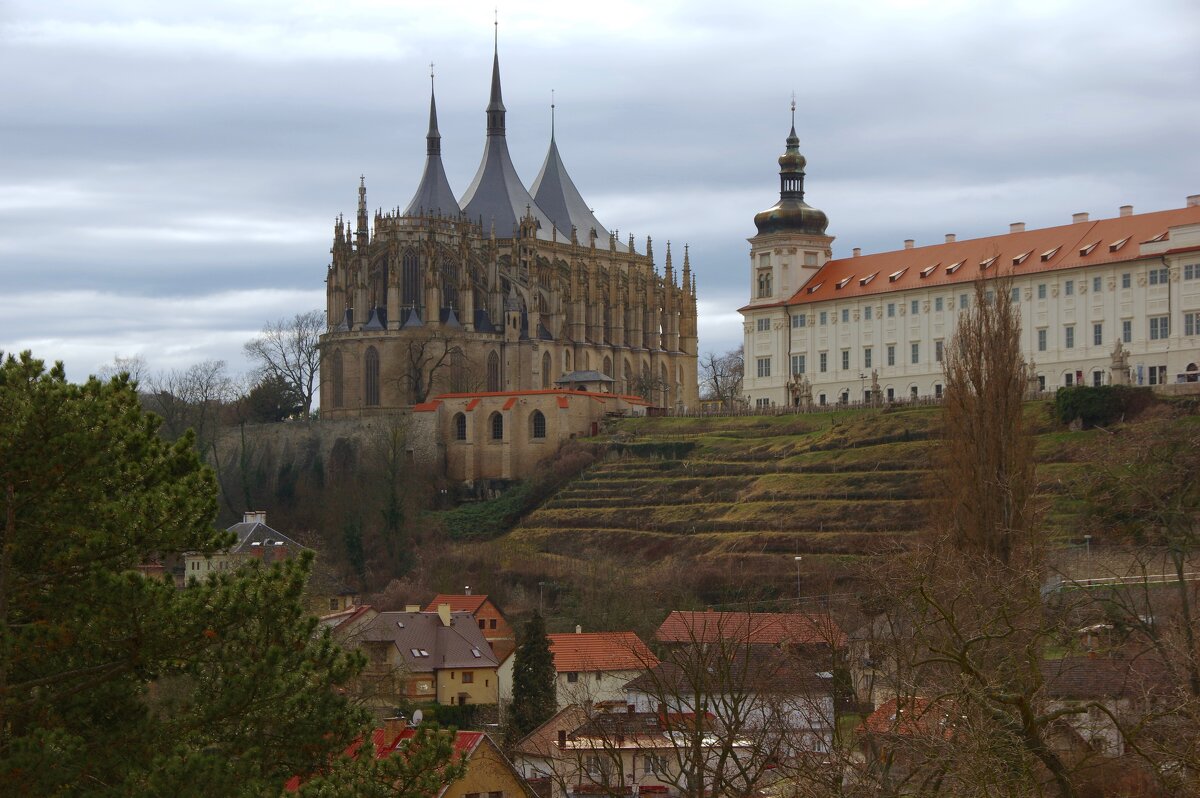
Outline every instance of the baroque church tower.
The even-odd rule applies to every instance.
[[[697,406],[696,282],[686,246],[681,272],[676,272],[669,243],[661,272],[655,263],[650,237],[639,254],[632,234],[624,241],[598,221],[565,169],[552,128],[548,153],[530,192],[521,181],[508,152],[498,50],[494,54],[482,160],[472,183],[456,200],[444,170],[432,78],[425,167],[409,205],[368,214],[365,179],[361,179],[354,230],[341,215],[336,219],[327,280],[328,331],[321,340],[321,414],[343,418],[412,406],[440,394],[550,389],[572,372],[598,372],[615,393],[641,396],[656,406],[679,409]]]

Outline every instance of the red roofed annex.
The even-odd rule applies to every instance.
[[[1113,218],[1091,219],[1088,213],[1075,213],[1070,224],[1027,231],[1023,222],[1012,223],[1007,233],[959,242],[952,233],[941,243],[919,247],[910,239],[901,250],[833,259],[827,216],[804,201],[805,160],[793,125],[780,163],[781,201],[754,217],[758,233],[751,238],[750,300],[744,307],[745,399],[757,407],[887,402],[942,395],[942,356],[960,312],[970,305],[976,278],[1006,277],[1021,318],[1030,394],[1073,385],[1134,384],[1175,392],[1200,391],[1200,195],[1188,196],[1185,207],[1138,214],[1127,204]]]

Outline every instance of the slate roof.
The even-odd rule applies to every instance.
[[[656,631],[656,640],[668,643],[686,643],[713,642],[720,639],[756,644],[827,645],[838,650],[847,644],[847,636],[830,616],[792,613],[715,612],[709,611],[672,611]]]
[[[783,302],[748,305],[742,309],[805,304],[821,301],[858,298],[917,288],[970,284],[980,275],[1011,274],[1018,276],[1157,257],[1158,247],[1153,255],[1141,253],[1141,245],[1169,240],[1168,227],[1200,223],[1200,205],[1004,234],[994,236],[832,260],[823,265],[800,290]]]
[[[569,633],[548,635],[556,669],[559,673],[607,671],[638,670],[657,665],[659,661],[634,632],[599,632],[595,633]]]
[[[819,676],[812,664],[781,653],[772,646],[747,647],[723,664],[706,664],[704,660],[684,663],[664,661],[625,684],[625,690],[654,696],[665,691],[681,695],[698,690],[715,695],[756,693],[815,698],[832,695],[832,679]],[[695,684],[694,679],[698,673],[706,674],[699,685]]]
[[[457,216],[462,212],[449,185],[441,159],[441,136],[438,130],[435,98],[431,85],[431,96],[429,130],[427,136],[427,158],[423,174],[415,194],[402,215],[407,216],[414,216],[421,212],[446,216]]]
[[[552,131],[549,149],[542,167],[530,190],[536,203],[557,226],[558,230],[569,235],[573,226],[576,230],[577,239],[583,245],[588,245],[590,232],[594,231],[599,241],[606,247],[609,232],[595,217],[587,202],[583,199],[564,166]],[[630,248],[618,240],[615,245],[618,252],[628,252]]]
[[[588,370],[584,371],[573,371],[565,374],[553,382],[558,385],[573,383],[592,382],[603,382],[614,383],[614,379],[600,372],[593,370]]]
[[[268,547],[272,549],[281,547],[286,548],[291,555],[301,551],[305,548],[297,542],[260,521],[243,521],[228,527],[227,531],[235,533],[237,539],[234,545],[227,551],[231,554],[241,554],[250,553],[260,547]]]
[[[415,612],[381,612],[358,631],[358,639],[365,642],[389,642],[395,645],[410,670],[415,673],[446,669],[494,668],[499,664],[472,615],[467,612],[451,612],[451,626],[444,626],[437,613]]]

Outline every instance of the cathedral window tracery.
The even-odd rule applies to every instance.
[[[378,406],[380,402],[380,395],[379,386],[380,380],[379,367],[380,369],[378,350],[373,346],[369,346],[366,351],[364,359],[364,405],[369,406]]]

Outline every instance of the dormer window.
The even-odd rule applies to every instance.
[[[819,283],[815,285],[808,288],[808,293],[813,294],[822,287],[823,283]]]
[[[965,262],[965,259],[957,262],[951,265],[946,268],[946,272],[948,275],[954,273],[962,267]]]
[[[1156,243],[1161,242],[1167,239],[1168,235],[1168,231],[1163,231],[1162,233],[1149,239],[1142,243]]]
[[[1117,252],[1129,241],[1130,237],[1126,235],[1126,237],[1109,245],[1109,252]]]
[[[1012,259],[1012,265],[1015,266],[1021,265],[1029,256],[1033,252],[1031,250],[1017,256]]]
[[[889,275],[889,282],[895,282],[904,275],[908,267],[904,267],[894,272]]]
[[[925,279],[936,270],[938,264],[934,264],[926,267],[920,271],[920,278]]]
[[[1097,240],[1090,244],[1083,247],[1079,250],[1079,254],[1081,257],[1089,255],[1101,241]]]
[[[836,283],[836,290],[841,290],[850,282],[855,278],[851,275],[845,278],[844,278]]]
[[[1048,261],[1054,257],[1058,253],[1061,248],[1061,245],[1053,248],[1042,253],[1040,257],[1041,261],[1044,262]]]
[[[980,269],[985,270],[991,266],[995,263],[999,256],[996,255],[984,260],[980,264]]]
[[[877,276],[878,272],[875,272],[859,280],[860,286],[866,286]]]

